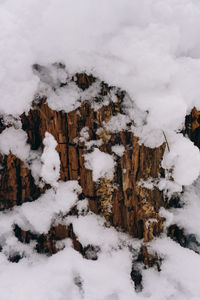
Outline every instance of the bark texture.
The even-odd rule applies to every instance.
[[[186,116],[185,125],[185,132],[194,144],[200,149],[200,111],[199,111],[194,107],[189,115]]]
[[[112,88],[102,82],[100,91],[93,100],[97,103],[101,103],[103,96],[108,95],[107,105],[100,105],[98,110],[93,108],[91,99],[86,100],[76,109],[68,113],[52,110],[48,105],[45,97],[33,103],[33,107],[28,114],[24,114],[20,117],[23,130],[28,134],[28,142],[33,150],[43,149],[42,143],[46,130],[53,135],[58,143],[57,150],[59,154],[61,164],[60,179],[64,181],[71,180],[77,180],[82,188],[80,199],[88,198],[90,210],[105,217],[106,226],[115,226],[137,238],[143,238],[145,243],[151,241],[154,236],[158,236],[162,230],[163,219],[158,214],[160,207],[165,205],[162,192],[155,188],[151,190],[141,185],[141,180],[153,179],[165,176],[160,164],[166,147],[165,143],[158,148],[152,149],[139,144],[138,139],[131,131],[131,123],[126,123],[126,128],[120,132],[109,131],[106,126],[113,116],[120,114],[124,115],[123,104],[125,93],[115,89],[116,101],[109,99],[109,92]],[[0,171],[0,209],[5,210],[28,201],[35,201],[50,186],[39,187],[35,183],[28,166],[11,153],[0,157],[2,167]],[[82,247],[74,234],[71,226],[66,227],[60,224],[56,227],[52,227],[48,234],[37,236],[30,232],[26,232],[17,226],[13,229],[20,242],[29,243],[32,238],[37,241],[37,251],[47,253],[54,253],[59,249],[56,249],[56,241],[71,236],[76,249],[86,256],[87,250]],[[116,166],[113,180],[104,177],[98,182],[93,182],[92,171],[87,169],[85,165],[84,155],[93,151],[96,146],[101,151],[115,155]],[[95,77],[84,74],[76,74],[74,81],[80,89],[87,90],[95,81]],[[116,155],[111,148],[116,145],[123,145],[125,150],[121,157]],[[149,260],[146,248],[143,248],[144,260],[145,264],[150,265]],[[84,129],[88,131],[88,137],[85,141],[81,135]],[[75,207],[70,214],[77,214]],[[1,131],[5,128],[2,122]],[[88,147],[89,143],[94,145]]]

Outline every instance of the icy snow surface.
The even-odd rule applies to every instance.
[[[133,130],[144,144],[151,147],[160,146],[167,139],[171,151],[166,150],[162,165],[174,177],[174,182],[166,179],[156,183],[159,188],[170,193],[182,191],[182,185],[187,185],[182,196],[183,207],[175,210],[159,212],[166,218],[166,225],[177,224],[188,234],[194,234],[200,242],[199,218],[200,212],[200,183],[198,178],[200,171],[200,151],[178,131],[183,127],[185,115],[195,106],[200,110],[200,0],[58,0],[0,0],[0,114],[17,116],[23,112],[28,111],[35,94],[42,89],[48,92],[48,104],[54,109],[69,111],[77,107],[81,91],[74,85],[52,92],[59,82],[65,82],[67,75],[60,69],[55,75],[55,69],[48,69],[51,64],[57,62],[65,63],[68,74],[81,71],[85,71],[107,82],[127,91],[127,116],[113,117],[107,125],[108,130],[117,131],[125,128],[129,119],[134,120],[136,126]],[[32,175],[39,180],[41,176],[44,182],[51,184],[54,188],[49,190],[35,202],[27,203],[10,211],[0,213],[0,241],[2,248],[0,255],[0,300],[130,300],[134,299],[143,300],[200,300],[200,255],[191,250],[185,249],[164,236],[154,241],[150,247],[151,251],[157,251],[163,259],[161,272],[151,269],[143,271],[143,292],[136,294],[130,276],[132,259],[139,248],[140,242],[114,230],[103,226],[104,221],[91,213],[71,218],[76,234],[84,246],[90,243],[100,248],[97,261],[87,260],[74,250],[69,240],[63,242],[64,249],[50,258],[37,254],[34,249],[34,241],[29,245],[20,243],[13,234],[13,227],[16,223],[26,230],[31,230],[36,233],[47,232],[56,219],[64,215],[77,203],[80,209],[87,211],[87,201],[79,203],[77,195],[82,191],[76,182],[59,183],[59,157],[55,149],[57,143],[50,134],[46,133],[42,155],[31,152],[24,132],[19,128],[9,127],[0,136],[0,153],[9,154],[10,151],[24,161],[37,154],[40,161],[33,160],[31,167]],[[95,148],[86,158],[88,168],[92,169],[94,181],[105,175],[112,179],[115,159]],[[17,263],[8,262],[7,258],[17,253],[25,257]],[[32,68],[35,63],[47,67],[48,72],[43,69],[39,76]],[[88,93],[95,94],[98,88],[95,84],[81,96],[86,100]],[[118,147],[112,150],[118,155],[123,154],[123,149]],[[129,109],[128,99],[134,100],[133,109]],[[146,116],[145,124],[140,121]],[[150,188],[155,183],[148,183]],[[68,218],[62,222],[70,222]]]

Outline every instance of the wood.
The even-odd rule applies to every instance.
[[[186,116],[185,123],[185,129],[184,133],[188,135],[188,136],[195,145],[200,149],[200,111],[199,111],[194,107],[189,115]]]
[[[28,114],[21,115],[22,129],[28,134],[28,142],[33,150],[43,149],[42,143],[46,130],[53,135],[58,143],[57,150],[59,154],[61,164],[60,179],[64,181],[71,180],[78,180],[83,192],[81,198],[88,198],[90,210],[105,217],[106,226],[113,226],[147,242],[151,241],[154,236],[158,236],[162,232],[163,220],[158,213],[160,207],[165,205],[162,193],[157,189],[149,190],[141,185],[141,181],[165,176],[160,164],[166,147],[166,143],[157,148],[153,149],[140,145],[138,139],[130,130],[131,124],[127,124],[127,129],[117,133],[109,132],[105,127],[113,115],[124,114],[123,110],[124,92],[116,90],[117,103],[112,102],[111,97],[108,104],[101,107],[96,111],[92,108],[91,99],[82,103],[79,108],[67,113],[50,109],[45,97],[34,103]],[[0,183],[0,209],[4,210],[21,204],[27,201],[34,201],[44,192],[47,186],[42,189],[35,184],[29,169],[17,158],[12,153],[7,156],[1,156],[0,160],[2,164]],[[121,144],[126,149],[121,157],[115,156],[116,163],[114,179],[102,178],[98,183],[93,181],[92,172],[85,167],[84,155],[90,152],[97,146],[99,150],[113,155],[112,146]],[[38,252],[56,253],[55,240],[71,237],[74,242],[75,248],[83,253],[85,251],[78,241],[73,233],[73,228],[65,228],[59,224],[56,228],[52,228],[46,236],[35,236],[29,232],[25,233],[20,228],[16,229],[16,235],[23,243],[32,238],[38,240]],[[84,74],[76,74],[73,79],[83,91],[95,82],[95,77]],[[88,128],[89,141],[102,140],[102,144],[89,149],[86,142],[81,139],[80,133],[83,128]],[[108,95],[112,88],[102,82],[100,93],[96,95],[95,102],[101,102],[102,95]]]

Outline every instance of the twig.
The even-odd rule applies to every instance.
[[[162,131],[165,139],[168,151],[170,152],[170,148],[165,134],[164,131]]]

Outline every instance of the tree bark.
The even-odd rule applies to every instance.
[[[140,144],[138,138],[130,131],[131,123],[127,124],[127,128],[119,132],[109,132],[105,126],[110,120],[112,116],[123,114],[124,92],[117,90],[116,95],[117,101],[113,102],[110,98],[108,104],[94,110],[91,99],[86,100],[76,109],[68,113],[52,110],[48,105],[45,97],[33,103],[33,107],[28,114],[21,115],[22,129],[28,134],[28,142],[33,150],[43,149],[42,143],[46,131],[52,134],[58,143],[57,150],[59,154],[61,166],[60,171],[60,179],[64,181],[71,180],[77,180],[82,188],[80,199],[88,198],[90,211],[105,217],[106,226],[113,226],[128,233],[133,236],[148,242],[161,233],[163,228],[163,220],[158,213],[160,207],[165,206],[162,192],[155,188],[151,190],[141,185],[141,180],[153,179],[166,176],[161,166],[161,161],[166,147],[166,143],[157,148],[152,149]],[[5,210],[28,201],[35,201],[49,186],[42,188],[35,183],[30,170],[19,158],[10,153],[9,155],[0,156],[2,167],[0,171],[0,209]],[[84,255],[87,249],[83,249],[73,232],[72,226],[66,227],[60,224],[56,227],[52,227],[48,234],[38,236],[30,232],[26,232],[17,226],[13,230],[20,241],[27,243],[32,239],[37,240],[37,251],[51,254],[58,251],[55,245],[55,241],[71,236],[75,248]],[[85,167],[84,155],[92,151],[97,146],[99,150],[115,156],[116,164],[115,168],[114,179],[103,178],[98,182],[93,182],[92,171]],[[91,86],[96,78],[83,74],[76,74],[75,81],[80,89],[85,90]],[[81,139],[80,132],[87,126],[89,138],[87,142],[101,140],[101,146],[96,145],[89,149],[86,142]],[[102,95],[108,95],[111,88],[102,81],[100,93],[93,100],[100,104]],[[124,145],[125,151],[121,157],[115,155],[111,148],[116,145]],[[78,214],[75,206],[70,214]],[[146,253],[144,262],[148,261]],[[143,248],[143,253],[148,252]],[[2,131],[5,127],[2,123]]]

